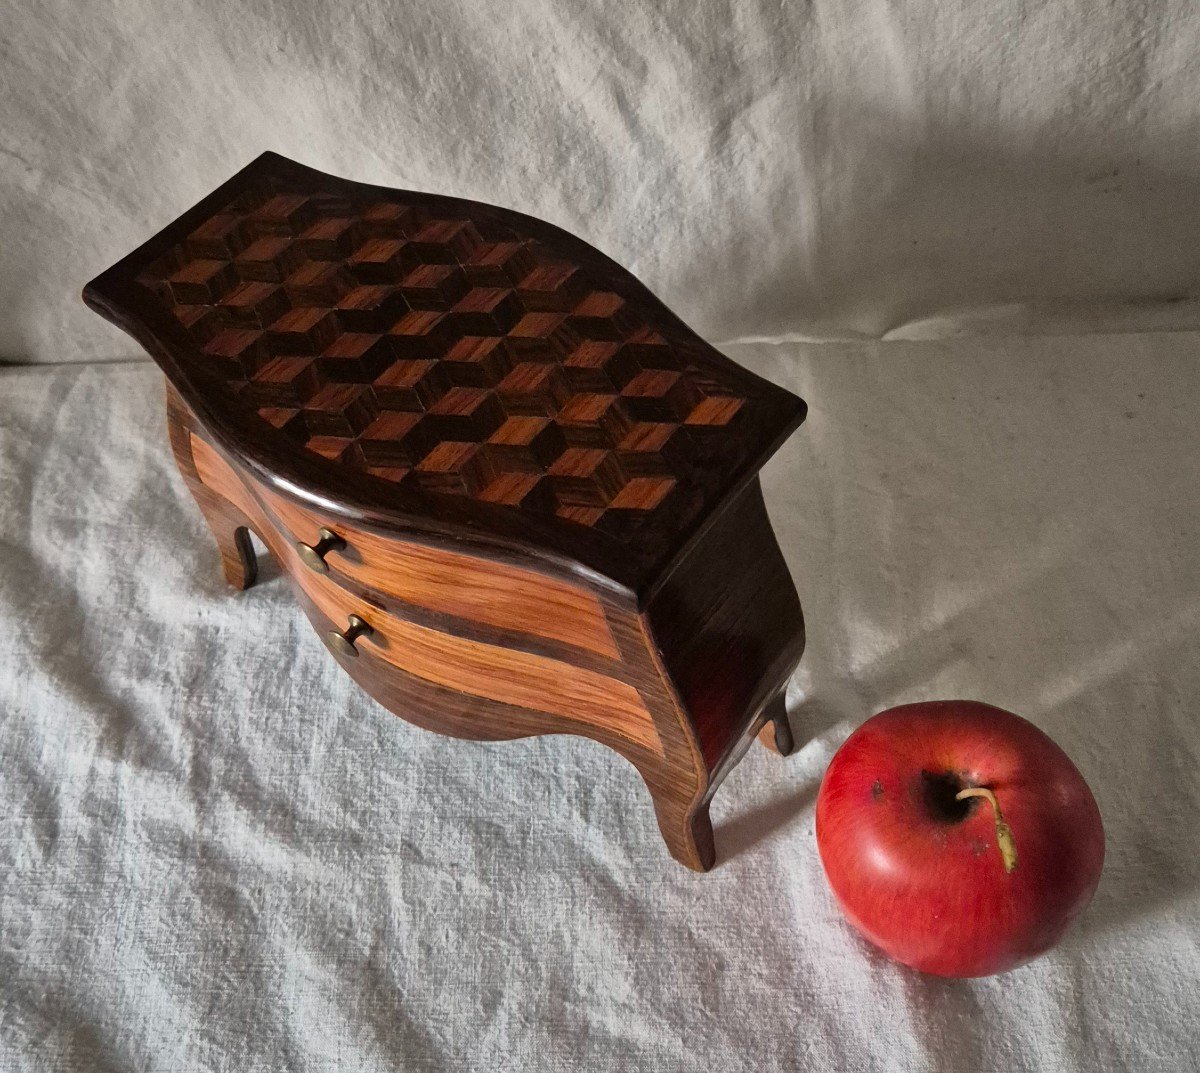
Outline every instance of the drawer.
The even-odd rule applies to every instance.
[[[195,434],[191,438],[192,457],[201,482],[241,508],[260,527],[260,534],[281,566],[328,622],[343,629],[351,615],[359,616],[371,629],[354,641],[362,655],[439,686],[484,699],[599,726],[660,756],[663,748],[642,695],[623,675],[625,670],[597,597],[530,572],[508,567],[496,583],[482,574],[472,556],[414,545],[339,525],[347,534],[346,554],[331,553],[329,574],[309,568],[288,533],[315,540],[323,521],[237,473],[214,448]],[[352,592],[338,583],[338,573],[418,606],[578,645],[580,628],[611,667],[611,673],[451,633],[411,621]],[[436,581],[430,585],[420,568],[428,568]],[[513,612],[521,626],[505,619],[503,613]]]
[[[350,615],[358,615],[372,630],[356,639],[355,646],[364,656],[376,658],[402,671],[445,688],[510,705],[602,726],[643,747],[661,753],[661,747],[650,714],[637,690],[627,682],[605,674],[532,653],[523,652],[454,635],[397,617],[373,606],[342,589],[330,577],[304,569],[297,554],[286,567],[315,606],[332,623],[344,628]]]
[[[455,551],[379,535],[303,508],[282,496],[259,486],[260,497],[294,540],[313,546],[320,540],[319,529],[326,528],[346,543],[323,556],[333,576],[342,575],[369,589],[426,610],[476,622],[499,629],[519,631],[615,659],[621,658],[601,603],[594,593],[545,575]]]

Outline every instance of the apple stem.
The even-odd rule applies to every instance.
[[[968,787],[958,792],[955,796],[958,801],[973,797],[980,797],[986,799],[993,809],[997,844],[1001,854],[1006,873],[1013,872],[1017,864],[1017,855],[1012,830],[1003,817],[999,803],[993,791],[985,787]]]

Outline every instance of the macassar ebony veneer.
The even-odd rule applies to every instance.
[[[463,738],[494,739],[563,732],[582,734],[614,748],[637,768],[650,792],[664,840],[678,861],[701,870],[715,861],[708,805],[718,783],[760,730],[770,728],[780,752],[792,747],[779,696],[805,640],[800,605],[764,509],[757,470],[804,418],[804,402],[734,364],[695,335],[623,269],[579,239],[531,217],[480,203],[351,183],[266,153],[84,289],[85,302],[138,339],[166,372],[169,436],[179,468],[216,538],[228,582],[245,589],[256,577],[252,530],[281,565],[305,611],[345,670],[385,707],[418,725]]]

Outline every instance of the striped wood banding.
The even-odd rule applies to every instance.
[[[272,552],[282,557],[286,571],[328,621],[340,626],[351,613],[360,615],[376,631],[356,642],[384,661],[408,673],[445,687],[499,702],[596,724],[660,756],[663,751],[651,718],[637,689],[627,682],[552,659],[455,636],[407,621],[362,602],[329,579],[306,569],[288,538],[280,536]],[[263,539],[276,530],[255,498],[265,491],[257,485],[252,495],[244,482],[211,445],[193,434],[190,448],[202,484],[234,504],[261,526]],[[385,583],[385,591],[396,587]]]
[[[598,599],[591,593],[538,573],[491,562],[442,548],[390,539],[314,513],[261,486],[258,493],[294,538],[315,544],[319,527],[326,526],[347,541],[347,549],[331,551],[326,559],[332,569],[367,586],[429,610],[474,620],[495,627],[519,630],[613,658],[619,655]]]

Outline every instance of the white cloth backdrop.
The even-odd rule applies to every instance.
[[[584,1069],[712,1070],[1169,1071],[1191,1068],[1200,1039],[1200,858],[1197,853],[1200,582],[1195,561],[1200,509],[1195,437],[1200,336],[1176,335],[731,347],[731,355],[810,399],[810,419],[764,472],[768,508],[805,603],[811,640],[789,698],[802,752],[785,761],[756,746],[715,797],[718,869],[698,877],[667,857],[636,774],[606,749],[569,736],[487,745],[451,741],[409,726],[366,699],[330,659],[277,576],[241,595],[224,588],[216,553],[163,443],[161,375],[148,364],[0,372],[0,1063],[3,1071]],[[832,751],[865,716],[893,703],[955,695],[982,698],[1026,714],[1064,746],[1094,789],[1107,826],[1109,860],[1094,904],[1058,951],[1009,975],[974,983],[927,979],[878,958],[843,925],[820,871],[813,834],[812,800]]]
[[[36,364],[0,372],[0,1071],[487,1069],[1145,1071],[1192,1069],[1200,1046],[1200,733],[1199,447],[1200,17],[1189,0],[1025,2],[830,0],[420,2],[0,0],[0,361]],[[564,224],[628,265],[711,340],[810,401],[811,418],[764,473],[769,509],[806,605],[811,641],[789,697],[802,752],[788,761],[754,749],[715,799],[719,869],[695,877],[666,857],[637,777],[611,753],[575,738],[464,745],[415,730],[365,699],[329,660],[278,577],[233,596],[164,444],[160,377],[130,342],[79,304],[80,286],[266,147],[349,177],[486,199]],[[1064,745],[1094,788],[1108,827],[1108,865],[1094,905],[1059,951],[1007,977],[961,984],[920,977],[881,960],[847,930],[828,895],[813,846],[812,801],[828,758],[852,727],[887,704],[951,695],[977,697],[1023,712]]]
[[[171,0],[0,0],[0,360],[51,361],[114,358],[131,352],[116,330],[99,328],[76,298],[81,285],[266,148],[356,179],[480,198],[538,215],[575,231],[627,265],[709,339],[940,334],[968,325],[1045,330],[1200,327],[1200,213],[1200,14],[1192,0],[912,0],[513,0],[501,4],[467,0]]]

